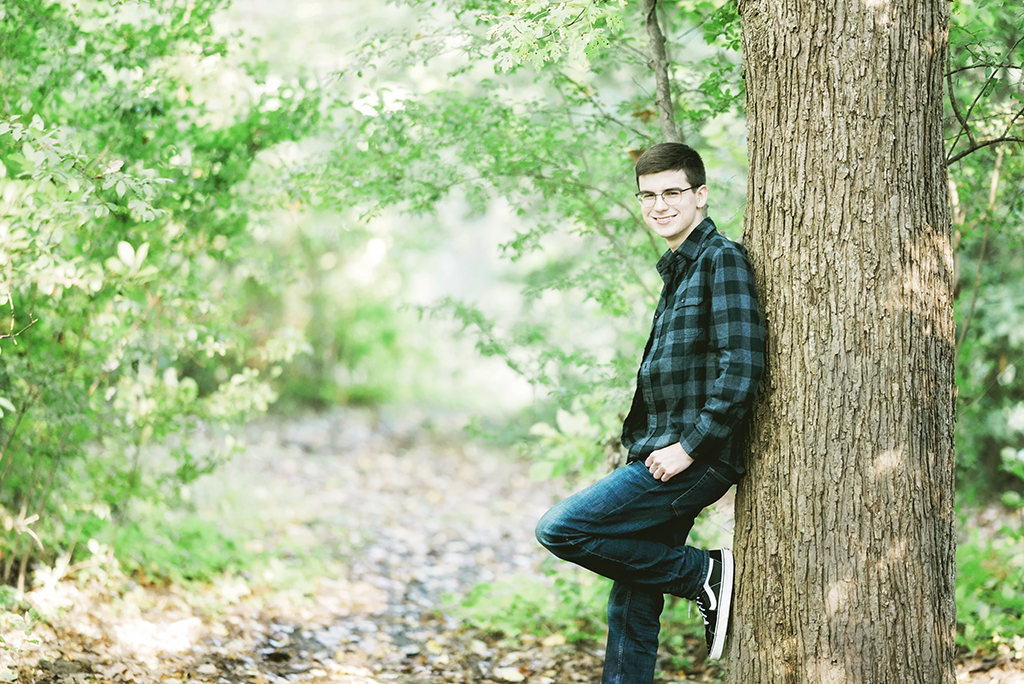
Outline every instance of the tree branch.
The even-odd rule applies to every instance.
[[[952,110],[961,127],[950,149],[950,153],[958,142],[962,134],[966,132],[969,140],[972,145],[976,144],[974,140],[973,135],[966,119],[961,112],[956,100],[953,86],[952,73],[947,73],[947,83],[949,99]],[[947,157],[947,166],[949,161]]]
[[[950,76],[972,70],[981,68],[1004,69],[1020,68],[1011,62],[996,63],[988,62],[980,62],[973,64],[964,66],[948,71],[945,75]]]
[[[968,125],[968,121],[974,109],[987,89],[994,80],[997,72],[993,70],[975,97],[966,114],[960,117],[963,126],[955,138],[950,148],[951,152],[957,145],[962,135],[966,132],[973,148],[976,144]],[[950,85],[950,102],[955,101],[954,94],[952,91],[952,85]]]
[[[947,72],[948,94],[952,107],[957,118],[961,124],[961,128],[950,147],[947,156],[947,165],[952,163],[983,147],[1000,142],[1017,142],[1017,139],[1007,138],[1004,133],[1003,137],[984,142],[980,144],[975,141],[968,125],[969,120],[976,106],[999,72],[999,68],[993,68],[982,87],[978,92],[965,115],[961,114],[958,109],[953,91],[952,72]],[[971,149],[954,157],[950,156],[965,132],[966,132],[971,143]],[[1011,57],[1016,49],[1024,40],[1024,34],[1014,42],[1008,51],[1007,58]],[[1010,126],[1017,117],[1015,116],[1011,121]]]
[[[952,164],[962,159],[972,153],[989,146],[1004,143],[1024,143],[1024,138],[1012,137],[1000,137],[995,139],[985,140],[977,143],[970,148],[954,156],[947,158],[947,166]]]
[[[1008,136],[1010,131],[1018,119],[1024,115],[1024,107],[1022,107],[1010,120],[1007,124],[1006,128],[1003,135]]]
[[[641,0],[641,7],[645,17],[646,28],[650,44],[651,57],[648,64],[654,72],[656,80],[657,92],[656,106],[660,116],[663,134],[666,142],[684,142],[675,124],[670,81],[668,71],[668,60],[665,48],[665,39],[658,22],[657,13],[657,0]]]

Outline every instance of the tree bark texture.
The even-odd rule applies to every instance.
[[[768,332],[768,366],[751,426],[748,474],[738,491],[736,536],[737,586],[729,644],[728,677],[734,683],[952,684],[954,680],[954,336],[949,206],[941,127],[948,30],[947,0],[741,0],[750,162],[744,237],[753,265]]]
[[[665,46],[666,42],[658,20],[657,12],[658,0],[641,0],[641,8],[644,14],[646,31],[648,36],[651,56],[649,64],[655,75],[657,98],[655,103],[661,124],[664,142],[684,142],[674,120],[674,110],[669,73],[669,63]]]

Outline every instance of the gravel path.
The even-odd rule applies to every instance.
[[[271,616],[289,624],[291,630],[333,650],[333,660],[355,662],[381,680],[418,676],[414,681],[477,681],[492,670],[508,673],[499,662],[510,651],[463,633],[441,613],[446,597],[461,595],[477,584],[520,574],[541,577],[537,569],[546,554],[533,539],[534,522],[561,495],[555,483],[536,483],[528,477],[528,463],[512,455],[480,448],[448,429],[424,429],[418,420],[392,420],[369,412],[341,411],[285,422],[268,419],[248,429],[246,451],[195,495],[210,512],[228,507],[234,520],[260,521],[253,531],[261,550],[286,559],[292,550],[300,566],[311,553],[323,561],[325,576],[315,581],[314,599],[322,603],[341,582],[344,598],[331,614],[299,626],[295,616]],[[287,658],[287,662],[301,666],[316,653]]]

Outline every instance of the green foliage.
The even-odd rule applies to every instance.
[[[662,649],[670,655],[674,669],[688,671],[692,669],[693,663],[691,656],[693,643],[704,643],[705,635],[703,622],[699,612],[694,606],[693,602],[673,597],[666,597],[666,607],[661,617],[662,629],[661,635]]]
[[[953,7],[950,41],[950,62],[948,74],[949,104],[952,116],[947,137],[947,148],[950,159],[955,161],[998,141],[1024,141],[1024,85],[1021,74],[1021,46],[1024,41],[1024,10],[974,0],[955,0]]]
[[[1002,470],[1007,473],[1017,478],[1019,481],[1024,482],[1024,449],[1018,450],[1011,448],[1007,448],[1002,451]],[[1013,490],[1008,490],[1003,492],[1002,497],[1003,504],[1011,508],[1020,509],[1024,508],[1024,500],[1019,491]],[[1024,407],[1018,406],[1018,412]]]
[[[8,651],[23,652],[21,649],[10,645],[4,635],[8,637],[14,632],[21,632],[22,642],[37,644],[38,640],[31,639],[33,629],[40,616],[35,610],[28,610],[23,613],[11,612],[3,608],[0,612],[0,651]],[[13,681],[17,675],[5,669],[0,671],[0,681]]]
[[[1019,274],[1024,267],[1019,248],[1024,242],[1024,155],[1011,147],[1000,150],[982,150],[959,162],[950,170],[954,183],[954,220],[961,241],[958,256],[960,272],[956,310],[958,330],[957,382],[959,389],[957,456],[960,493],[969,500],[996,498],[1005,490],[1019,488],[1024,482],[1007,477],[1000,471],[1003,451],[1024,449],[1024,423],[1020,418],[1024,397],[1024,375],[1017,372],[1024,357],[1024,313],[1018,304],[1024,296]]]
[[[579,400],[573,404],[573,411],[557,409],[554,425],[538,422],[531,427],[530,434],[538,438],[533,448],[535,461],[530,471],[531,477],[540,480],[566,476],[576,479],[593,480],[607,472],[608,468],[616,464],[621,426],[621,416],[589,401],[587,411],[582,408],[583,402]]]
[[[14,652],[19,653],[24,651],[18,646],[10,643],[13,634],[20,631],[18,642],[37,644],[39,640],[31,639],[33,629],[41,617],[38,611],[24,603],[14,588],[4,585],[0,585],[0,651]],[[0,681],[10,681],[16,679],[16,675],[8,670],[4,669],[0,671]]]
[[[578,569],[563,568],[549,571],[550,582],[543,582],[521,575],[511,576],[489,583],[478,584],[455,606],[448,606],[464,621],[482,630],[514,638],[523,634],[544,635],[561,634],[570,642],[600,639],[606,629],[605,606],[611,581]]]
[[[232,46],[213,36],[209,18],[223,3],[212,1],[184,4],[166,0],[129,4],[11,1],[0,10],[0,71],[4,76],[4,96],[0,102],[0,298],[10,314],[0,341],[0,507],[21,513],[0,539],[1,579],[24,578],[27,556],[36,545],[28,520],[47,541],[73,534],[73,519],[80,507],[106,506],[122,521],[134,497],[172,498],[177,487],[212,469],[223,455],[194,453],[186,436],[201,422],[230,426],[266,409],[275,397],[268,378],[304,347],[289,328],[263,329],[236,307],[236,275],[256,263],[249,235],[249,217],[258,214],[251,172],[261,151],[298,137],[318,116],[318,102],[295,83],[270,88],[257,67],[237,73],[246,90],[224,101],[215,81],[224,74]],[[175,463],[158,483],[146,477],[145,447],[177,434],[184,436],[170,454]]]
[[[152,579],[211,581],[221,575],[246,569],[255,559],[237,539],[221,530],[214,522],[191,514],[150,513],[124,524],[111,524],[89,531],[91,538],[113,549],[122,570]]]
[[[1009,644],[1019,658],[1024,648],[1024,574],[1021,570],[1024,565],[1024,538],[1018,525],[1016,528],[1004,527],[995,539],[985,539],[976,531],[958,546],[956,598],[959,628],[957,638],[958,645],[969,652],[984,651],[992,652],[1000,649],[1000,644]]]
[[[250,316],[264,326],[289,325],[302,330],[303,354],[294,356],[283,368],[274,386],[280,396],[280,410],[303,407],[321,408],[338,404],[377,404],[404,398],[407,387],[402,375],[409,352],[401,330],[402,319],[393,300],[400,286],[400,278],[387,258],[388,241],[354,222],[343,221],[340,229],[336,219],[313,208],[303,210],[295,204],[279,229],[260,235],[259,249],[270,262],[251,269],[238,294]],[[259,278],[260,273],[296,273],[295,281],[284,285],[277,278]],[[289,170],[276,170],[277,181],[289,181]]]
[[[1024,396],[1024,377],[1017,372],[1024,355],[1024,315],[1018,303],[1024,300],[1020,274],[1024,267],[1019,248],[1024,242],[1024,135],[1024,82],[1021,77],[1022,10],[969,0],[958,0],[953,5],[947,85],[948,97],[946,135],[958,271],[956,311],[958,328],[957,379],[959,397],[957,435],[958,490],[963,500],[982,502],[1004,496],[1012,499],[1024,484],[1018,477],[1007,478],[1002,469],[1004,451],[1024,449],[1024,423],[1017,419]]]

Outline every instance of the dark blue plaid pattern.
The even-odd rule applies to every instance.
[[[718,462],[729,467],[735,480],[744,473],[741,451],[747,420],[764,368],[764,330],[746,250],[720,234],[710,219],[705,219],[674,252],[669,249],[656,264],[664,282],[651,331],[637,375],[637,386],[632,405],[623,427],[622,442],[628,453],[628,461],[643,460],[653,451],[679,442],[695,461]]]

